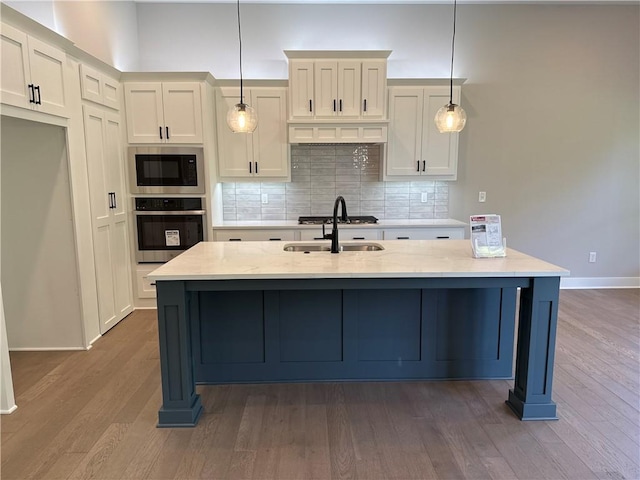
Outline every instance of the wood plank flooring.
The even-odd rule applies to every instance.
[[[640,479],[640,361],[640,290],[566,290],[561,292],[554,389],[560,420],[555,422],[520,422],[504,403],[512,381],[486,381],[228,385],[198,387],[206,411],[195,429],[161,429],[155,428],[161,397],[155,310],[136,311],[110,331],[87,352],[12,352],[11,358],[18,410],[1,418],[1,479],[279,479],[422,479]]]

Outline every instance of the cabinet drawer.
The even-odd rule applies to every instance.
[[[152,265],[138,265],[136,271],[136,280],[137,298],[156,298],[156,291],[155,282],[148,278],[148,274],[160,266],[159,264]]]
[[[339,229],[339,241],[362,240],[379,240],[381,237],[381,231],[377,229],[369,229],[349,228]],[[320,226],[319,228],[301,230],[300,239],[304,241],[315,240],[322,240],[322,230]],[[325,226],[325,233],[331,233],[331,226]]]
[[[214,234],[215,241],[295,241],[295,232],[291,230],[282,230],[278,229],[266,230],[251,230],[239,229],[237,230],[225,230],[215,231]]]
[[[411,229],[385,229],[383,233],[383,240],[402,240],[404,239],[419,240],[452,239],[464,239],[464,228],[413,228]]]

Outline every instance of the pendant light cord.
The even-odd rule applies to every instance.
[[[454,0],[453,23],[452,47],[451,63],[450,78],[450,104],[452,104],[453,90],[453,79],[454,57],[455,42],[456,26],[456,20],[457,0]]]
[[[240,78],[240,104],[244,104],[243,97],[243,85],[242,62],[242,39],[241,35],[240,12],[240,0],[237,0],[237,13],[238,27],[239,49],[239,56]]]

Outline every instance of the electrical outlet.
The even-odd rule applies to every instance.
[[[426,203],[428,200],[428,194],[426,192],[422,192],[424,193],[421,193],[421,201],[422,203]]]
[[[594,263],[596,262],[596,258],[597,256],[596,252],[589,252],[589,263]]]
[[[486,201],[486,192],[482,191],[480,191],[478,197],[478,202],[482,203]]]
[[[268,204],[269,202],[268,195],[267,193],[263,193],[261,196],[261,203],[264,204]]]

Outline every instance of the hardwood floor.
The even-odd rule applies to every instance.
[[[161,399],[155,311],[136,311],[108,333],[88,352],[13,352],[11,358],[18,410],[1,418],[1,479],[14,479],[332,479],[636,479],[640,478],[639,360],[640,356],[640,290],[566,290],[561,292],[554,388],[560,421],[552,422],[520,422],[504,404],[511,381],[230,385],[197,387],[206,409],[196,429],[159,429],[155,427]]]

